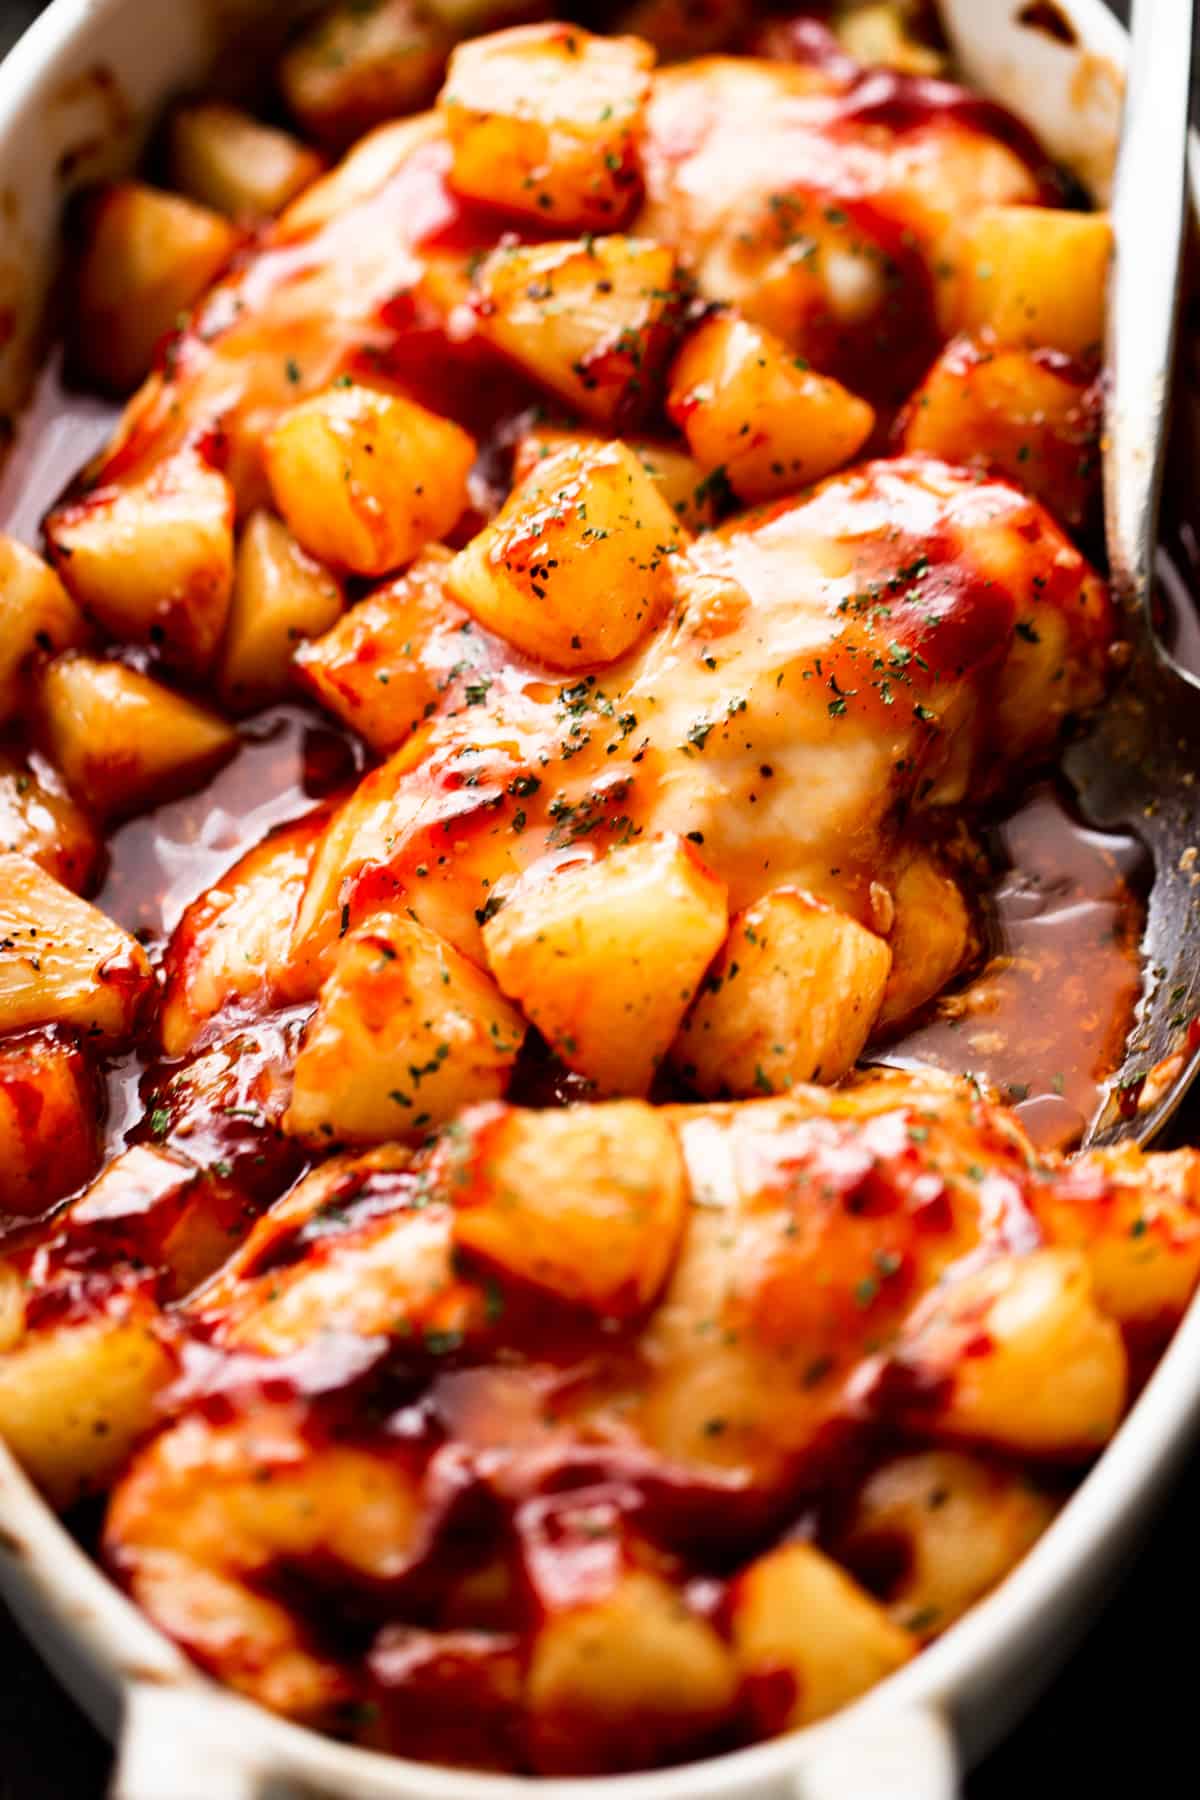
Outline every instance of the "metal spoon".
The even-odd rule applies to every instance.
[[[1151,613],[1153,569],[1162,482],[1187,195],[1188,99],[1194,20],[1192,0],[1134,0],[1123,127],[1112,210],[1115,247],[1105,352],[1106,404],[1103,461],[1106,538],[1114,595],[1121,609],[1131,658],[1119,686],[1063,760],[1085,816],[1097,825],[1132,827],[1153,854],[1154,876],[1143,943],[1144,988],[1122,1064],[1089,1128],[1084,1143],[1147,1142],[1168,1125],[1200,1071],[1200,804],[1200,681],[1175,661],[1157,637]]]

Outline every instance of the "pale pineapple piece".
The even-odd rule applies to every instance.
[[[903,869],[892,891],[893,923],[889,936],[891,965],[873,1029],[879,1031],[907,1019],[934,998],[968,962],[976,941],[968,906],[959,883],[928,854],[920,853]]]
[[[1124,1409],[1128,1385],[1127,1358],[1119,1326],[1098,1309],[1086,1256],[1080,1251],[1056,1248],[999,1257],[930,1294],[907,1323],[893,1354],[898,1382],[898,1407],[907,1425],[940,1438],[993,1446],[1009,1453],[1071,1459],[1093,1455],[1114,1434]]]
[[[575,26],[551,23],[517,27],[466,43],[454,51],[439,103],[453,150],[451,182],[460,194],[544,224],[601,231],[618,228],[627,221],[642,194],[639,154],[654,51],[635,38],[595,37]]]
[[[793,1728],[820,1720],[855,1699],[909,1661],[918,1648],[916,1639],[901,1627],[833,1561],[810,1543],[792,1542],[755,1560],[734,1582],[729,1603],[734,1653],[744,1678],[766,1677],[785,1672],[793,1677],[794,1697],[784,1719],[772,1713],[773,1730]]]
[[[606,1317],[624,1318],[642,1311],[656,1298],[674,1258],[686,1215],[687,1177],[676,1136],[662,1114],[639,1102],[616,1102],[561,1111],[530,1112],[508,1107],[472,1123],[468,1150],[454,1154],[455,1239],[458,1247],[507,1274]]]
[[[173,1359],[154,1330],[158,1314],[145,1302],[131,1297],[117,1309],[82,1323],[72,1322],[32,1332],[0,1358],[0,1436],[51,1504],[62,1510],[87,1495],[105,1490],[138,1441],[157,1422],[156,1399],[174,1372]]]
[[[372,1143],[424,1133],[470,1102],[499,1096],[504,1090],[526,1031],[522,1019],[500,994],[494,982],[438,936],[404,915],[378,914],[344,939],[296,1062],[293,1098],[284,1122],[286,1131],[308,1143]]]
[[[888,943],[844,913],[798,889],[782,888],[769,894],[733,919],[727,940],[674,1045],[671,1059],[702,1095],[782,1092],[798,1082],[835,1082],[852,1067],[865,1044],[881,1005],[891,964]]]
[[[38,731],[46,750],[75,796],[97,814],[109,818],[132,813],[198,785],[238,748],[237,734],[225,720],[157,681],[121,663],[94,659],[73,653],[58,658],[44,671],[39,684]]]
[[[217,670],[217,689],[225,703],[238,709],[251,709],[281,698],[292,685],[294,653],[305,641],[330,629],[344,610],[341,582],[302,549],[284,523],[269,512],[257,511],[247,522],[238,545],[230,612]]]
[[[98,1124],[99,1089],[75,1039],[65,1033],[44,1030],[17,1034],[0,1041],[0,1212],[19,1218],[45,1214],[59,1199],[84,1183],[93,1173],[99,1153]]]
[[[93,906],[79,898],[22,855],[0,854],[0,1032],[59,1022],[74,1027],[83,1036],[108,1046],[128,1039],[154,982],[147,956],[140,944]]]
[[[275,214],[320,175],[324,166],[321,156],[289,133],[265,124],[236,107],[213,101],[181,105],[172,116],[169,129],[169,165],[172,185],[190,199],[234,220],[255,219]]]
[[[715,523],[718,484],[713,481],[697,461],[678,445],[649,438],[626,438],[627,445],[637,456],[682,525],[689,531],[703,530]],[[593,434],[546,427],[524,433],[515,446],[512,476],[514,487],[528,479],[548,457],[565,448],[580,449],[602,441]]]
[[[306,131],[335,147],[343,146],[378,124],[427,105],[436,94],[453,38],[434,7],[415,0],[347,0],[325,9],[286,52],[280,63],[279,80],[288,108]]]
[[[225,625],[232,590],[234,557],[234,495],[226,477],[186,450],[161,462],[141,483],[104,489],[55,511],[45,528],[51,555],[70,594],[113,638],[154,643],[166,658],[200,674],[209,669]]]
[[[410,561],[425,544],[448,533],[467,503],[466,479],[475,457],[475,443],[460,427],[405,398],[352,384],[333,386],[283,413],[265,442],[266,468],[274,499],[302,547],[321,562],[362,575],[381,575]]]
[[[502,246],[491,254],[477,272],[472,297],[478,334],[580,413],[602,427],[623,428],[637,421],[654,404],[660,373],[671,346],[680,281],[673,251],[648,239],[611,236],[560,243]]]
[[[984,206],[965,226],[959,246],[957,325],[973,334],[988,329],[1000,345],[1027,348],[1049,347],[1074,356],[1098,352],[1104,333],[1108,268],[1112,250],[1112,231],[1107,215],[1028,206]]]
[[[685,436],[693,454],[706,470],[721,469],[732,487],[743,500],[758,501],[805,486],[849,462],[864,446],[875,425],[873,408],[830,377],[819,375],[770,332],[740,319],[719,316],[708,320],[689,336],[671,371],[668,413]]]
[[[72,362],[89,380],[118,395],[129,391],[150,371],[158,349],[176,328],[178,320],[213,282],[241,241],[241,234],[222,216],[178,196],[130,180],[106,187],[93,198],[84,220],[85,241],[75,280],[69,347]]]
[[[947,57],[920,38],[912,28],[913,17],[921,10],[919,6],[899,0],[852,0],[839,9],[833,27],[837,40],[854,60],[867,66],[885,66],[911,76],[938,78],[946,73]]]
[[[600,1598],[551,1615],[534,1635],[525,1694],[532,1724],[534,1765],[544,1774],[642,1768],[681,1751],[691,1738],[712,1731],[733,1709],[738,1683],[734,1657],[713,1626],[689,1609],[680,1591],[656,1574],[631,1568]]]
[[[0,753],[0,851],[25,855],[73,892],[86,893],[94,886],[104,847],[95,826],[60,783],[55,772],[39,761],[37,768],[15,755]]]
[[[448,669],[439,669],[419,653],[439,627],[450,627],[459,637],[449,667],[462,656],[463,638],[456,630],[468,617],[446,594],[446,576],[452,553],[438,544],[424,550],[407,572],[353,605],[331,629],[299,647],[295,660],[296,674],[324,707],[361,735],[376,753],[386,755],[401,745],[436,705]]]
[[[527,879],[483,929],[488,962],[503,990],[515,999],[566,1065],[591,1079],[603,1094],[645,1094],[711,961],[727,933],[726,886],[703,865],[686,840],[667,836],[612,851],[601,861]]]
[[[40,557],[15,540],[0,533],[0,724],[5,723],[24,708],[29,694],[29,669],[38,656],[80,644],[87,636],[87,625],[53,569]]]
[[[875,1469],[865,1482],[836,1545],[838,1557],[853,1569],[895,1571],[880,1597],[895,1622],[924,1640],[947,1628],[1004,1577],[1032,1545],[1054,1517],[1055,1503],[1019,1471],[957,1451],[931,1450],[896,1456]]]
[[[566,450],[547,459],[452,563],[447,575],[450,592],[484,625],[529,655],[560,669],[618,660],[649,630],[669,604],[673,585],[672,560],[685,543],[679,523],[635,453],[621,442]]]

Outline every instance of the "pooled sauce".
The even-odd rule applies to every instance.
[[[1015,1108],[1038,1146],[1071,1147],[1098,1106],[1105,1078],[1119,1062],[1141,983],[1137,957],[1146,875],[1144,852],[1132,837],[1090,830],[1071,815],[1068,799],[1052,781],[1042,781],[1013,812],[992,822],[983,834],[994,874],[982,897],[988,938],[983,966],[965,985],[939,999],[926,1020],[882,1051],[880,1059],[901,1064],[923,1061],[990,1081]],[[243,748],[205,788],[124,823],[109,835],[109,863],[97,904],[154,950],[164,943],[187,905],[273,826],[295,818],[353,776],[364,764],[361,749],[313,708],[296,704],[275,707],[242,723]],[[41,518],[86,458],[111,432],[116,409],[64,387],[56,357],[44,370],[0,480],[0,526],[36,548]],[[136,1052],[114,1064],[109,1077],[108,1143],[116,1149],[141,1113],[136,1088],[143,1062]],[[1174,581],[1173,612],[1184,619],[1185,577],[1168,564]]]
[[[1040,1148],[1069,1148],[1077,1142],[1100,1102],[1104,1079],[1119,1063],[1140,988],[1138,954],[1147,871],[1146,851],[1132,836],[1091,830],[1072,816],[1066,796],[1049,779],[1036,785],[1019,807],[984,833],[996,877],[984,896],[989,938],[984,966],[965,986],[938,999],[931,1017],[886,1051],[887,1061],[931,1063],[951,1071],[972,1072],[995,1085]]]

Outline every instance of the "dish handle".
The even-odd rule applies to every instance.
[[[311,1789],[281,1768],[268,1742],[256,1743],[254,1730],[247,1731],[247,1711],[196,1685],[162,1685],[139,1682],[127,1690],[119,1754],[109,1800],[261,1800],[296,1800]],[[944,1715],[930,1707],[868,1708],[860,1719],[828,1734],[828,1743],[805,1754],[798,1768],[752,1792],[758,1800],[958,1800],[958,1761],[952,1734]]]

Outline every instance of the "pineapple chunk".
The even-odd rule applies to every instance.
[[[1103,339],[1108,268],[1112,247],[1112,230],[1106,215],[1027,206],[984,206],[965,227],[959,248],[958,327],[974,334],[989,330],[1000,345],[1022,348],[1051,347],[1072,356],[1097,353]]]
[[[673,1758],[695,1741],[703,1742],[732,1713],[738,1686],[734,1657],[712,1624],[690,1610],[678,1590],[656,1574],[632,1568],[620,1573],[610,1590],[551,1614],[533,1637],[527,1687],[534,1766],[543,1775],[638,1769]]]
[[[95,812],[110,817],[141,811],[160,800],[198,785],[238,748],[237,734],[224,720],[153,679],[122,664],[71,654],[56,659],[44,672],[40,683],[38,728],[42,742],[73,793]]]
[[[99,1152],[97,1087],[77,1043],[69,1035],[55,1031],[34,1031],[9,1037],[0,1042],[0,1213],[32,1218],[45,1213],[61,1198],[83,1184],[93,1173]]]
[[[654,55],[650,46],[634,38],[595,37],[575,26],[553,23],[518,27],[466,43],[454,51],[440,101],[453,151],[451,183],[464,196],[548,225],[597,230],[618,228],[628,219],[641,197],[639,154]]]
[[[0,725],[22,710],[27,697],[29,666],[40,655],[80,644],[86,635],[86,624],[52,567],[17,541],[0,534]]]
[[[329,388],[283,413],[264,444],[267,472],[275,501],[303,548],[321,561],[363,575],[380,575],[410,561],[428,541],[443,536],[454,524],[467,503],[466,480],[475,456],[475,442],[459,426],[400,396],[352,385]]]
[[[661,1113],[634,1101],[540,1113],[500,1107],[477,1122],[465,1155],[454,1145],[455,1239],[458,1247],[508,1275],[608,1317],[626,1318],[645,1309],[656,1297],[673,1262],[684,1223],[687,1191],[685,1168],[675,1135]]]
[[[217,687],[226,704],[239,709],[252,709],[283,697],[292,684],[294,651],[306,640],[328,630],[343,612],[342,586],[334,576],[306,554],[281,520],[262,510],[248,520],[238,546],[229,618],[218,666]]]
[[[907,1322],[884,1378],[884,1391],[895,1392],[903,1425],[935,1437],[991,1446],[1011,1454],[1070,1459],[1092,1457],[1112,1436],[1122,1416],[1128,1391],[1128,1359],[1118,1324],[1098,1310],[1087,1258],[1081,1250],[1057,1248],[998,1257],[932,1292]]]
[[[114,638],[154,643],[166,658],[202,675],[210,667],[225,625],[232,590],[234,495],[226,478],[187,450],[162,462],[145,480],[127,487],[103,488],[56,511],[47,522],[46,533],[51,555],[70,594]]]
[[[178,320],[212,283],[241,241],[241,235],[225,218],[178,196],[129,180],[108,186],[94,196],[84,218],[85,239],[76,280],[69,343],[72,362],[90,381],[116,394],[128,392],[149,373],[159,347],[175,329]]]
[[[874,1028],[881,1029],[905,1020],[936,996],[967,962],[975,943],[970,913],[959,884],[927,854],[918,854],[900,875],[893,890],[894,920],[890,934],[892,962]]]
[[[63,1509],[86,1495],[103,1491],[117,1474],[139,1438],[158,1422],[156,1399],[174,1371],[174,1362],[155,1328],[160,1316],[150,1304],[130,1295],[121,1306],[81,1323],[72,1321],[29,1333],[16,1347],[0,1357],[0,1436],[51,1504]]]
[[[453,36],[440,22],[435,8],[413,0],[345,0],[323,11],[286,52],[280,64],[280,85],[289,109],[306,131],[334,147],[342,147],[378,124],[427,105],[437,92]]]
[[[729,1602],[734,1652],[753,1697],[756,1677],[769,1677],[772,1695],[781,1672],[793,1676],[793,1699],[784,1719],[772,1710],[770,1728],[775,1731],[808,1724],[838,1710],[910,1660],[918,1648],[915,1638],[901,1627],[834,1562],[812,1545],[794,1541],[757,1559],[735,1581]]]
[[[748,502],[763,499],[801,487],[835,470],[858,453],[875,427],[873,408],[831,378],[814,373],[773,334],[739,319],[715,317],[702,324],[687,340],[672,369],[668,408],[672,421],[683,431],[694,456],[708,470],[722,469],[737,494]]]
[[[244,1013],[276,1006],[290,963],[292,932],[312,860],[328,821],[328,812],[320,809],[278,830],[253,847],[186,909],[170,940],[163,962],[164,984],[159,1014],[159,1036],[164,1053],[171,1058],[182,1056],[190,1049],[208,1021],[228,1005]]]
[[[885,66],[911,76],[938,78],[946,74],[947,56],[917,36],[914,26],[921,13],[920,0],[914,5],[911,0],[850,0],[850,4],[840,7],[834,25],[836,39],[855,61],[868,66]]]
[[[425,1132],[470,1102],[502,1094],[525,1034],[524,1023],[486,975],[435,934],[404,915],[374,915],[343,941],[296,1062],[293,1098],[283,1125],[289,1133],[311,1144],[381,1142]]]
[[[463,642],[458,630],[469,616],[446,596],[446,572],[452,556],[441,546],[429,546],[405,574],[380,588],[347,612],[327,633],[301,646],[296,655],[296,673],[324,707],[357,732],[382,756],[401,745],[437,702],[440,681],[462,654]],[[420,652],[440,626],[455,632],[456,638],[446,669],[433,666]]]
[[[800,890],[784,888],[768,894],[734,919],[727,941],[673,1047],[673,1061],[701,1094],[779,1092],[799,1082],[836,1081],[851,1068],[864,1046],[882,1002],[892,957],[887,942],[842,912]]]
[[[999,471],[1042,501],[1063,525],[1076,530],[1091,517],[1099,493],[1101,384],[1057,354],[1019,349],[1001,350],[967,338],[957,338],[944,350],[904,410],[901,443],[904,451],[926,452],[952,463]]]
[[[154,982],[147,956],[139,943],[94,907],[79,898],[22,855],[0,854],[0,1031],[5,1032],[36,1025],[63,1023],[108,1046],[128,1039]]]
[[[171,184],[190,199],[234,220],[258,218],[276,213],[320,175],[324,166],[320,156],[287,132],[266,125],[237,108],[216,101],[179,106],[168,128]]]
[[[867,1478],[836,1547],[839,1559],[866,1572],[883,1564],[898,1571],[884,1596],[889,1614],[897,1624],[925,1639],[947,1628],[1008,1573],[1051,1521],[1056,1507],[1050,1497],[1036,1490],[1026,1473],[956,1451],[932,1450],[899,1455],[882,1464]]]
[[[29,858],[69,889],[81,894],[93,887],[104,849],[94,826],[57,780],[56,774],[42,765],[37,772],[21,758],[0,752],[0,852],[18,853]]]
[[[644,1095],[729,927],[725,886],[701,862],[684,839],[665,837],[612,851],[602,861],[564,869],[547,878],[530,877],[483,928],[487,959],[502,989],[516,999],[566,1065],[591,1079],[602,1093]]]
[[[650,240],[614,236],[561,243],[503,246],[494,251],[477,272],[472,298],[477,332],[533,378],[563,398],[575,410],[602,427],[625,427],[639,419],[654,403],[658,378],[671,345],[678,304],[678,275],[674,252]]]
[[[680,447],[655,439],[626,439],[682,525],[691,532],[706,529],[716,522],[716,484],[708,477],[700,464]],[[564,448],[581,449],[601,442],[594,435],[546,427],[524,433],[515,446],[512,477],[516,487],[533,475],[547,458]]]
[[[527,654],[560,669],[618,660],[643,636],[669,604],[673,585],[671,559],[684,545],[679,523],[635,453],[620,441],[564,451],[547,459],[486,528],[453,560],[448,573],[449,590],[480,622]]]

